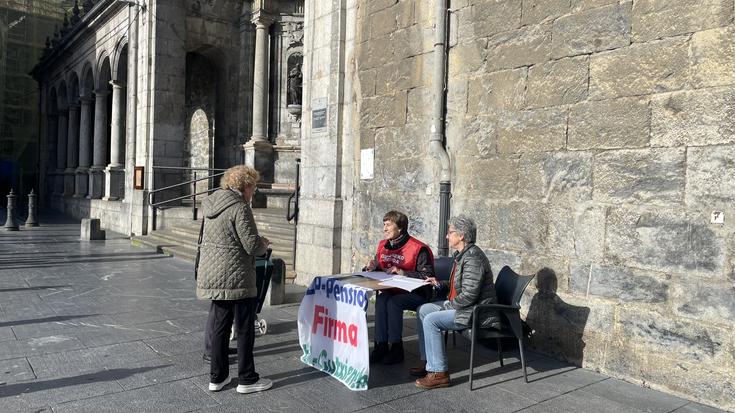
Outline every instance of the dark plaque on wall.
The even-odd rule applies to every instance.
[[[315,99],[312,106],[312,123],[311,127],[313,132],[319,132],[326,131],[327,125],[327,114],[326,99],[322,98],[320,99]]]
[[[326,128],[326,108],[317,109],[312,111],[312,129],[319,129]]]

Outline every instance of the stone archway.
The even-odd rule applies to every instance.
[[[186,74],[185,101],[186,117],[184,151],[184,166],[192,168],[212,168],[214,165],[215,151],[218,90],[218,79],[216,65],[211,59],[197,52],[189,52],[186,57]],[[209,185],[207,181],[200,181],[195,188],[199,192],[206,190]],[[205,175],[199,172],[196,177],[201,177]],[[191,173],[189,179],[193,179],[195,174]]]

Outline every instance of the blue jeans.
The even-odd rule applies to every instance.
[[[454,317],[457,310],[444,310],[442,306],[443,302],[432,302],[420,306],[417,313],[417,323],[420,352],[420,359],[426,361],[426,370],[432,372],[444,372],[448,371],[446,356],[442,331],[462,330],[468,327],[454,323]]]
[[[385,290],[377,294],[375,310],[375,335],[374,340],[377,342],[385,342],[396,343],[402,341],[403,321],[403,314],[404,310],[416,310],[416,308],[427,301],[424,296],[412,292],[394,293],[389,290]]]

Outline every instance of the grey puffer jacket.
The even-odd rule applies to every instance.
[[[477,304],[490,304],[497,303],[497,298],[495,290],[492,271],[488,258],[482,250],[473,243],[469,243],[461,252],[455,252],[454,257],[457,266],[455,271],[454,284],[457,295],[451,302],[452,307],[456,310],[454,321],[458,324],[471,327],[472,307]],[[485,328],[492,327],[496,328],[500,327],[500,317],[498,312],[494,310],[486,310],[479,313],[482,319],[478,319],[478,326]]]
[[[261,241],[250,207],[237,191],[220,189],[208,196],[203,203],[205,220],[200,255],[196,293],[198,299],[223,300],[237,300],[257,296],[255,265],[255,257],[265,254],[267,248]]]

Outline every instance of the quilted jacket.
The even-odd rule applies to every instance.
[[[494,285],[492,270],[488,259],[484,252],[473,243],[469,243],[461,252],[453,254],[456,265],[454,284],[457,295],[451,302],[452,308],[456,310],[454,322],[461,325],[471,326],[471,322],[473,306],[477,304],[489,304],[498,303]],[[492,327],[496,328],[500,327],[500,317],[497,311],[486,310],[481,312],[478,321],[478,326],[485,328]]]
[[[261,241],[250,207],[237,191],[220,189],[208,196],[202,204],[205,218],[196,289],[197,298],[215,300],[237,300],[257,296],[255,265],[255,257],[265,254],[267,248]]]

